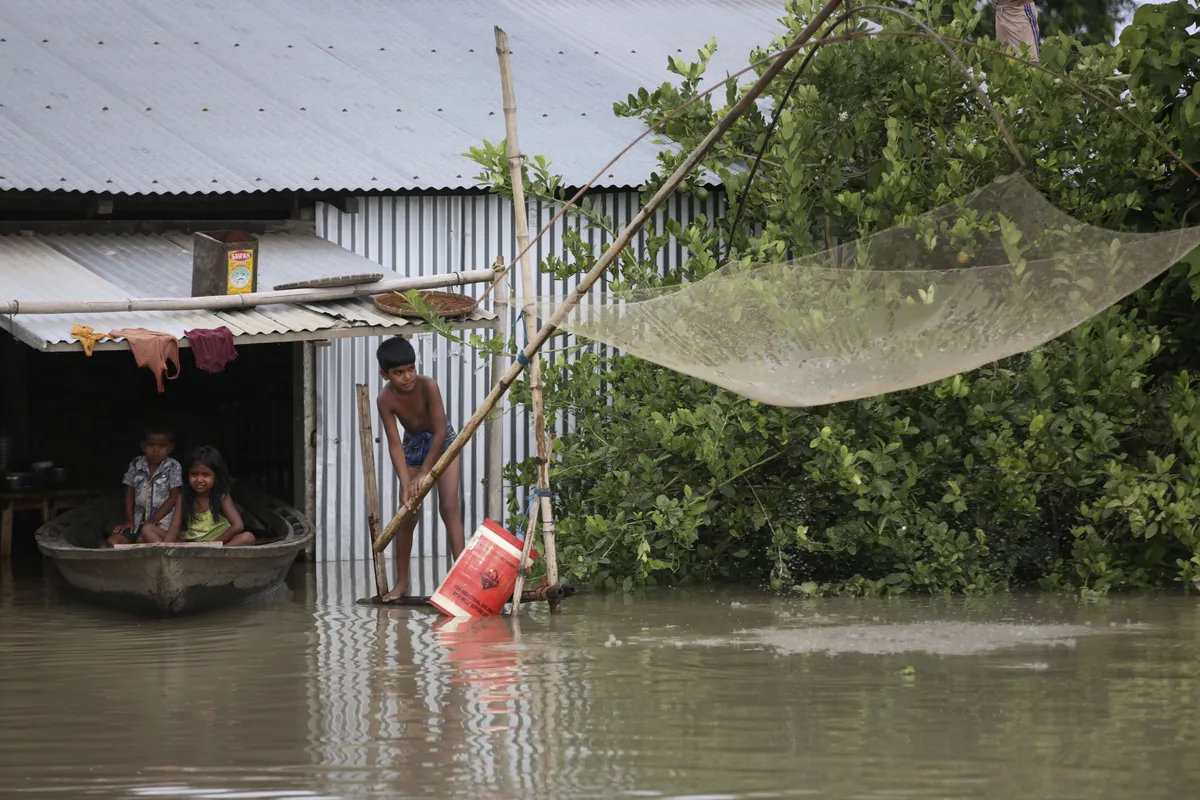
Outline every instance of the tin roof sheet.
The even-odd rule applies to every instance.
[[[87,234],[83,235],[17,235],[0,237],[0,274],[4,275],[2,299],[24,301],[123,300],[129,298],[189,297],[191,293],[192,257],[189,238],[181,235],[133,235]],[[98,331],[140,327],[172,334],[187,347],[186,330],[226,327],[233,332],[236,344],[244,344],[428,331],[426,326],[378,311],[369,297],[325,303],[298,305],[267,305],[227,311],[172,311],[45,315],[0,315],[0,328],[40,350],[70,350],[80,347],[69,335],[73,324],[87,325]],[[375,263],[316,236],[282,233],[259,236],[259,287],[264,290],[281,283],[383,271]],[[457,324],[461,327],[483,327],[496,317],[489,311],[477,310]],[[124,342],[101,342],[100,349],[125,348]]]
[[[505,135],[492,25],[501,25],[511,37],[523,152],[545,155],[570,184],[581,185],[644,129],[638,121],[613,117],[612,102],[673,77],[664,68],[669,54],[694,59],[697,48],[716,35],[720,48],[707,73],[718,78],[745,65],[752,47],[767,44],[779,30],[780,0],[392,0],[75,0],[6,0],[0,6],[0,73],[10,76],[0,92],[0,190],[54,190],[132,194],[257,192],[271,190],[417,190],[471,188],[478,167],[461,155],[484,140],[501,141]],[[646,141],[617,164],[599,185],[638,186],[654,170],[657,147]]]

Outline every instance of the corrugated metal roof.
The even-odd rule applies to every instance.
[[[22,301],[123,300],[127,298],[190,297],[192,258],[189,238],[176,235],[87,235],[25,235],[0,237],[0,270],[5,298]],[[71,350],[81,346],[69,337],[72,324],[88,325],[98,332],[137,327],[173,334],[186,347],[185,330],[228,327],[239,344],[333,338],[374,334],[419,332],[427,328],[378,311],[369,298],[304,305],[270,305],[227,311],[187,311],[54,315],[0,315],[0,327],[36,349]],[[325,239],[297,234],[267,234],[259,237],[259,286],[262,291],[279,284],[308,279],[376,272],[379,266]],[[495,316],[479,309],[463,321],[460,327],[481,327]],[[102,349],[125,348],[124,342],[107,341],[98,345]]]
[[[523,152],[546,155],[570,184],[581,185],[644,129],[636,120],[614,118],[611,104],[643,86],[653,87],[672,77],[664,68],[669,54],[692,59],[698,47],[717,35],[720,48],[707,73],[718,78],[745,65],[751,48],[771,42],[783,9],[779,0],[430,0],[207,0],[6,0],[0,6],[0,73],[7,76],[0,93],[0,190],[55,190],[133,194],[250,192],[272,190],[399,190],[471,188],[478,169],[461,155],[484,140],[501,141],[505,134],[492,25],[504,27],[511,39]],[[637,186],[654,170],[657,148],[646,142],[619,162],[601,186]]]

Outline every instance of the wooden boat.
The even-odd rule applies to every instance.
[[[297,556],[314,538],[313,525],[298,510],[266,494],[235,486],[234,496],[247,526],[262,542],[250,547],[226,548],[218,546],[161,544],[104,547],[105,539],[123,517],[122,496],[105,497],[67,512],[43,526],[36,533],[38,548],[52,561],[66,582],[85,598],[98,604],[152,616],[178,616],[261,599],[279,589]]]

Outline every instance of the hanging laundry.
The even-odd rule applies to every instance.
[[[95,344],[101,340],[108,338],[108,334],[104,333],[95,333],[92,327],[86,325],[76,324],[71,327],[71,338],[79,340],[87,357],[92,356]]]
[[[169,372],[168,363],[174,363],[175,374],[165,376],[173,380],[179,376],[180,368],[178,342],[174,336],[166,333],[150,331],[143,328],[131,328],[111,331],[108,336],[112,338],[122,338],[126,339],[139,367],[149,367],[155,375],[159,393],[165,392],[163,374]]]
[[[191,346],[197,368],[212,373],[222,372],[228,363],[236,359],[238,355],[233,343],[233,334],[226,326],[213,329],[197,329],[184,332]]]

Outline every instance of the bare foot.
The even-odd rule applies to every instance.
[[[406,581],[404,584],[399,583],[389,592],[381,597],[381,601],[385,603],[395,602],[403,597],[407,596],[410,587]]]

